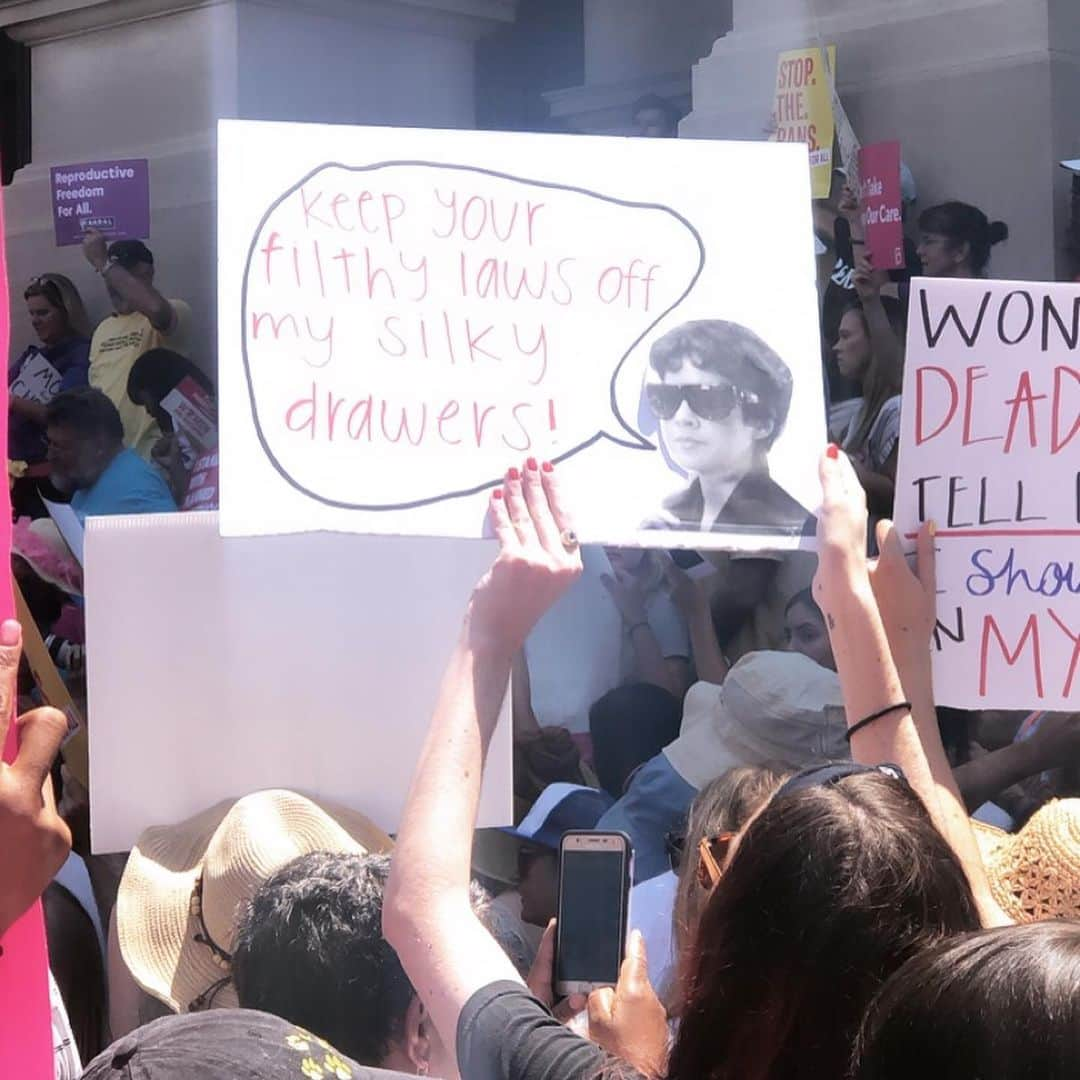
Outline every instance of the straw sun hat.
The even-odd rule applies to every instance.
[[[1011,834],[975,821],[975,831],[994,897],[1005,912],[1017,922],[1025,923],[1047,919],[1080,917],[1080,798],[1049,801],[1035,813],[1018,833]]]
[[[147,992],[179,1012],[210,1007],[237,1007],[237,996],[229,977],[238,909],[272,873],[302,854],[323,851],[357,854],[390,852],[393,841],[361,813],[282,790],[269,790],[221,803],[180,824],[146,829],[132,851],[121,880],[116,903],[118,939],[123,958],[136,982]]]

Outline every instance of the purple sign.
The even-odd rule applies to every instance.
[[[80,244],[86,229],[95,228],[110,240],[149,237],[149,172],[147,159],[134,159],[58,166],[51,168],[51,189],[56,242],[58,247]]]

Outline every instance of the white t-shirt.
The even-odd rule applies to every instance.
[[[879,472],[892,454],[899,439],[901,406],[901,397],[897,394],[883,403],[863,445],[853,451],[855,457],[873,472]],[[858,407],[850,419],[842,441],[842,445],[846,451],[863,421],[864,405],[863,399],[858,399]]]

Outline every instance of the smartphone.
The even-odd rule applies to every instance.
[[[692,579],[704,578],[716,573],[716,567],[696,551],[689,549],[673,549],[668,552],[674,564],[682,570]]]
[[[560,845],[555,968],[555,992],[563,997],[572,993],[588,993],[595,988],[616,985],[626,942],[632,874],[632,850],[629,837],[620,832],[574,831],[564,834]]]

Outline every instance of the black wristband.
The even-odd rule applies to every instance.
[[[912,707],[911,702],[905,701],[884,708],[860,720],[848,729],[844,738],[850,743],[852,737],[855,733],[876,721],[894,712],[901,711],[910,711]]]

